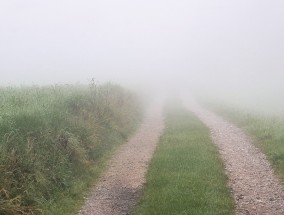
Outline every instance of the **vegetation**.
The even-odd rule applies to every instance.
[[[83,199],[83,194],[94,182],[103,168],[106,159],[114,148],[123,142],[135,128],[141,116],[141,107],[134,95],[118,86],[110,84],[98,86],[93,83],[89,87],[79,86],[62,86],[15,88],[0,88],[0,211],[0,215],[21,214],[67,214],[74,213]]]
[[[266,154],[272,165],[276,171],[279,175],[284,184],[284,123],[284,119],[282,115],[274,116],[270,114],[265,115],[265,114],[254,113],[243,109],[238,109],[238,108],[225,105],[217,104],[212,102],[204,104],[234,123],[243,129],[252,136],[254,140],[254,144],[259,148]]]
[[[227,215],[233,213],[234,204],[227,186],[227,179],[224,173],[222,161],[220,160],[217,148],[211,141],[209,135],[209,130],[192,114],[178,107],[172,107],[167,109],[166,128],[165,132],[161,138],[157,149],[152,160],[147,177],[147,182],[144,194],[136,211],[135,214],[140,215],[156,214],[163,215],[187,214],[190,215],[205,215],[222,214]]]

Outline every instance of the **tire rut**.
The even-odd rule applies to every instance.
[[[211,135],[214,142],[218,147],[225,166],[225,170],[229,180],[229,185],[232,191],[236,206],[235,213],[238,215],[284,215],[284,190],[279,180],[275,175],[273,170],[265,155],[257,148],[253,144],[251,139],[240,129],[213,113],[201,107],[197,103],[191,102],[186,104],[189,110],[190,110],[196,114],[204,124],[206,124],[211,131]]]
[[[131,214],[136,204],[145,181],[145,176],[148,166],[150,160],[158,142],[164,127],[164,120],[162,112],[163,102],[158,102],[149,108],[142,124],[134,136],[116,152],[112,158],[111,158],[109,167],[100,179],[91,194],[87,199],[83,208],[79,211],[78,215],[122,215]]]

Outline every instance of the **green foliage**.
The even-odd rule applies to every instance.
[[[173,215],[177,214],[200,215],[209,215],[222,214],[227,215],[233,213],[233,202],[227,185],[227,179],[224,173],[222,162],[219,158],[217,147],[211,141],[209,135],[209,130],[195,117],[191,113],[174,106],[167,110],[166,129],[161,139],[150,166],[147,178],[147,182],[144,194],[137,209],[135,214],[144,215]]]
[[[0,215],[13,214],[65,214],[72,211],[88,186],[92,184],[103,166],[103,161],[112,149],[124,141],[135,128],[141,115],[138,102],[134,95],[118,86],[110,84],[98,86],[93,83],[88,87],[80,86],[64,86],[17,88],[0,88]],[[65,205],[61,203],[63,193],[66,199],[71,199]],[[70,201],[75,203],[70,205]]]

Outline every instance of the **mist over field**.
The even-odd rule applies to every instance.
[[[284,96],[284,0],[95,0],[0,0],[0,215],[51,215],[92,214],[97,215],[140,214],[189,214],[194,215],[223,214],[284,214]]]
[[[89,83],[93,77],[98,83],[108,81],[153,92],[157,90],[174,92],[185,91],[208,95],[212,98],[229,99],[237,104],[253,105],[258,108],[275,108],[282,112],[284,101],[281,97],[284,91],[283,83],[284,77],[284,2],[280,0],[233,0],[229,1],[221,0],[164,1],[160,0],[130,1],[101,0],[91,1],[60,0],[40,1],[30,0],[24,1],[14,0],[0,2],[0,85],[36,85],[76,83]]]

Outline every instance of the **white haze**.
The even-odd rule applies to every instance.
[[[165,88],[172,92],[182,89],[213,94],[226,95],[236,100],[242,97],[250,101],[253,96],[261,100],[262,96],[269,98],[273,95],[281,96],[283,92],[284,64],[284,0],[146,0],[142,1],[128,0],[50,0],[46,1],[30,0],[0,0],[0,85],[20,85],[66,83],[87,83],[93,78],[99,82],[111,81],[132,87],[151,89],[158,88]]]

